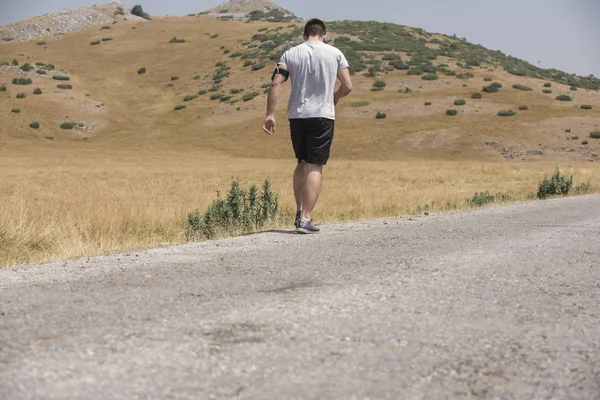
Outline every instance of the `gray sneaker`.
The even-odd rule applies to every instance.
[[[319,228],[313,224],[312,220],[302,219],[301,219],[296,229],[297,234],[298,233],[305,234],[310,234],[317,233],[321,230]]]

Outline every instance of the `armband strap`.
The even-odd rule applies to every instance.
[[[278,67],[277,66],[274,70],[273,74],[271,79],[273,80],[277,74],[282,75],[285,79],[285,81],[287,81],[289,77],[289,71],[282,69],[281,69]]]

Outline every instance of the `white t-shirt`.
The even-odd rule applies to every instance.
[[[323,118],[335,120],[334,93],[338,70],[350,67],[341,50],[319,41],[308,41],[300,45],[294,47],[284,53],[278,64],[286,67],[290,74],[292,88],[288,106],[287,115],[288,119]]]

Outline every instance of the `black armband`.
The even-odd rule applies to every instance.
[[[282,75],[285,79],[285,81],[287,81],[289,77],[289,71],[282,69],[281,69],[278,67],[276,67],[274,71],[271,79],[274,80],[274,79],[277,74]]]

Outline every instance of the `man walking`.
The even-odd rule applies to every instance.
[[[290,77],[292,88],[287,111],[293,147],[298,163],[295,170],[293,180],[294,193],[297,207],[295,224],[297,233],[317,233],[320,229],[313,224],[311,215],[320,194],[323,165],[327,163],[334,134],[335,108],[340,99],[348,95],[352,89],[348,61],[339,49],[324,43],[326,36],[326,26],[321,20],[312,19],[306,23],[304,31],[304,43],[285,52],[279,61],[273,75],[267,103],[266,117],[263,124],[263,130],[269,135],[275,133],[276,124],[275,117],[275,109],[280,97],[280,87]],[[340,80],[341,85],[334,94],[336,78]]]

